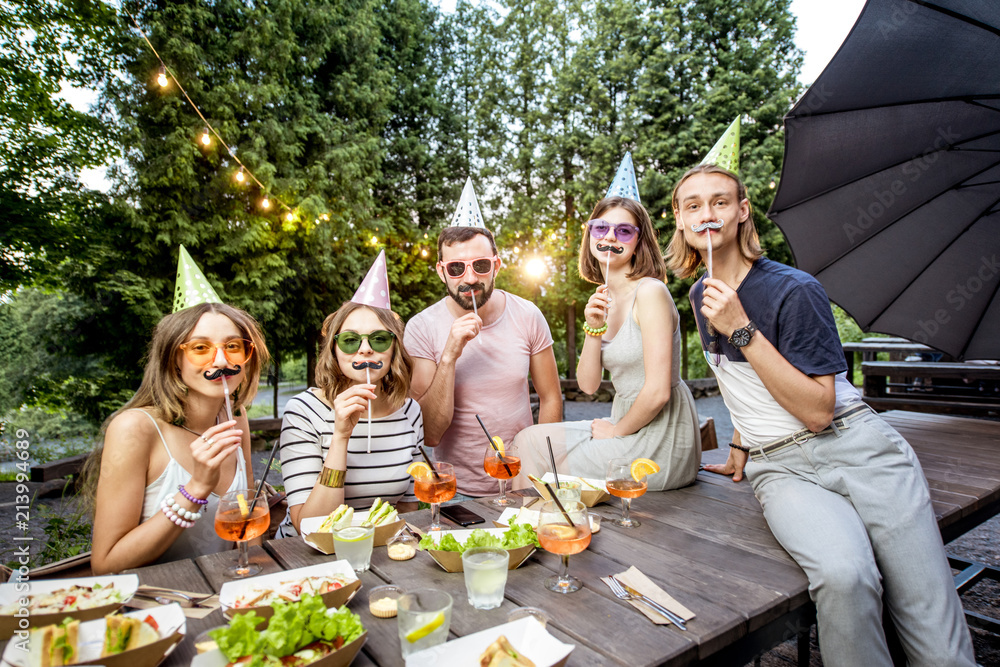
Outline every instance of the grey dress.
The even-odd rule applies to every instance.
[[[591,421],[568,422],[536,425],[523,430],[514,438],[522,460],[522,471],[512,488],[524,488],[531,485],[525,477],[530,474],[540,477],[551,468],[545,436],[551,439],[559,472],[590,478],[605,479],[607,461],[615,457],[648,458],[660,465],[660,472],[648,478],[649,490],[669,490],[694,483],[699,468],[701,448],[697,414],[691,392],[679,378],[681,344],[679,326],[675,325],[672,337],[671,397],[658,415],[634,434],[599,440],[591,438]],[[641,332],[632,314],[635,303],[633,298],[632,308],[614,339],[602,342],[602,365],[610,372],[616,392],[612,407],[611,421],[617,423],[632,407],[645,381]],[[680,322],[671,298],[675,322]]]

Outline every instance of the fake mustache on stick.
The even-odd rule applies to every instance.
[[[469,292],[470,293],[469,297],[472,302],[474,312],[478,317],[478,310],[475,296],[471,292],[475,289],[480,289],[481,291],[485,291],[485,285],[481,283],[473,285],[464,284],[458,287],[459,293]],[[482,337],[479,341],[482,346]]]
[[[366,370],[366,380],[367,384],[371,384],[370,372],[371,368],[377,370],[383,368],[383,362],[379,361],[369,361],[365,362],[352,362],[352,367],[356,370]],[[371,435],[372,407],[370,398],[367,402],[368,412],[368,422],[367,453],[371,454]]]
[[[370,361],[366,362],[352,362],[352,367],[356,370],[361,370],[369,368],[377,370],[383,368],[383,362],[379,361]]]
[[[207,372],[204,373],[204,377],[209,380],[214,380],[224,376],[234,376],[240,373],[242,369],[241,366],[237,366],[233,369],[229,369],[223,368],[211,373]]]
[[[612,246],[606,245],[597,244],[596,248],[598,252],[607,252],[609,251],[617,255],[623,254],[625,248],[617,248]]]

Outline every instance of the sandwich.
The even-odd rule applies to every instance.
[[[106,626],[101,658],[117,654],[156,642],[161,638],[155,620],[149,615],[144,621],[134,617],[115,614],[105,617]]]
[[[505,636],[501,635],[480,657],[480,667],[535,667],[534,663],[516,650],[509,642]]]
[[[353,518],[354,509],[346,504],[342,504],[325,519],[318,529],[318,532],[332,532],[350,526]]]
[[[365,523],[375,526],[392,524],[398,518],[398,514],[394,507],[388,502],[384,502],[377,497],[368,513]]]
[[[30,667],[55,667],[74,664],[78,661],[78,629],[81,622],[67,617],[61,624],[47,626],[30,630],[29,639],[29,661]]]

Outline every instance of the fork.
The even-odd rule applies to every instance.
[[[634,595],[625,590],[622,584],[613,576],[609,576],[609,586],[616,597],[622,600],[636,600],[642,602],[667,618],[681,630],[686,632],[686,622],[679,616],[652,600],[640,595]]]

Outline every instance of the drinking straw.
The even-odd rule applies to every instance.
[[[560,487],[557,470],[550,438],[549,436],[546,436],[546,442],[547,442],[550,459],[551,464],[556,485],[557,488],[561,488]]]
[[[280,443],[280,439],[277,439],[273,446],[268,460],[260,481],[257,487],[249,508],[248,519],[252,515],[269,471]],[[249,524],[249,520],[244,523],[238,539],[243,540],[247,528]]]
[[[440,476],[436,469],[435,465],[433,463],[426,452],[423,445],[418,445],[419,449],[423,457],[427,463],[433,475],[436,480],[440,481]]]
[[[609,287],[608,283],[610,278],[610,259],[612,252],[609,244],[606,256],[606,265],[605,286]],[[609,313],[610,307],[610,300],[606,309],[606,314]]]
[[[478,318],[478,313],[476,301],[475,296],[470,288],[470,296],[472,300],[473,307],[474,313]],[[477,335],[480,345],[482,345],[482,337]]]
[[[488,439],[489,443],[498,455],[506,470],[509,475],[513,476],[513,473],[505,461],[504,463],[504,458],[489,432],[483,421],[477,413],[476,417]]]
[[[221,376],[224,388],[226,410],[229,422],[233,420],[233,415],[231,406],[230,395],[226,379],[226,375],[223,373]]]
[[[368,399],[368,423],[367,446],[367,453],[371,454],[371,435],[372,413],[371,399]],[[370,367],[366,365],[365,369],[366,371],[366,378],[367,384],[371,384],[370,375]]]
[[[570,526],[575,527],[577,526],[572,520],[568,513],[564,508],[562,504],[557,497],[555,493],[551,487],[547,482],[543,482],[552,499],[556,504],[558,508],[562,513],[568,522]]]

